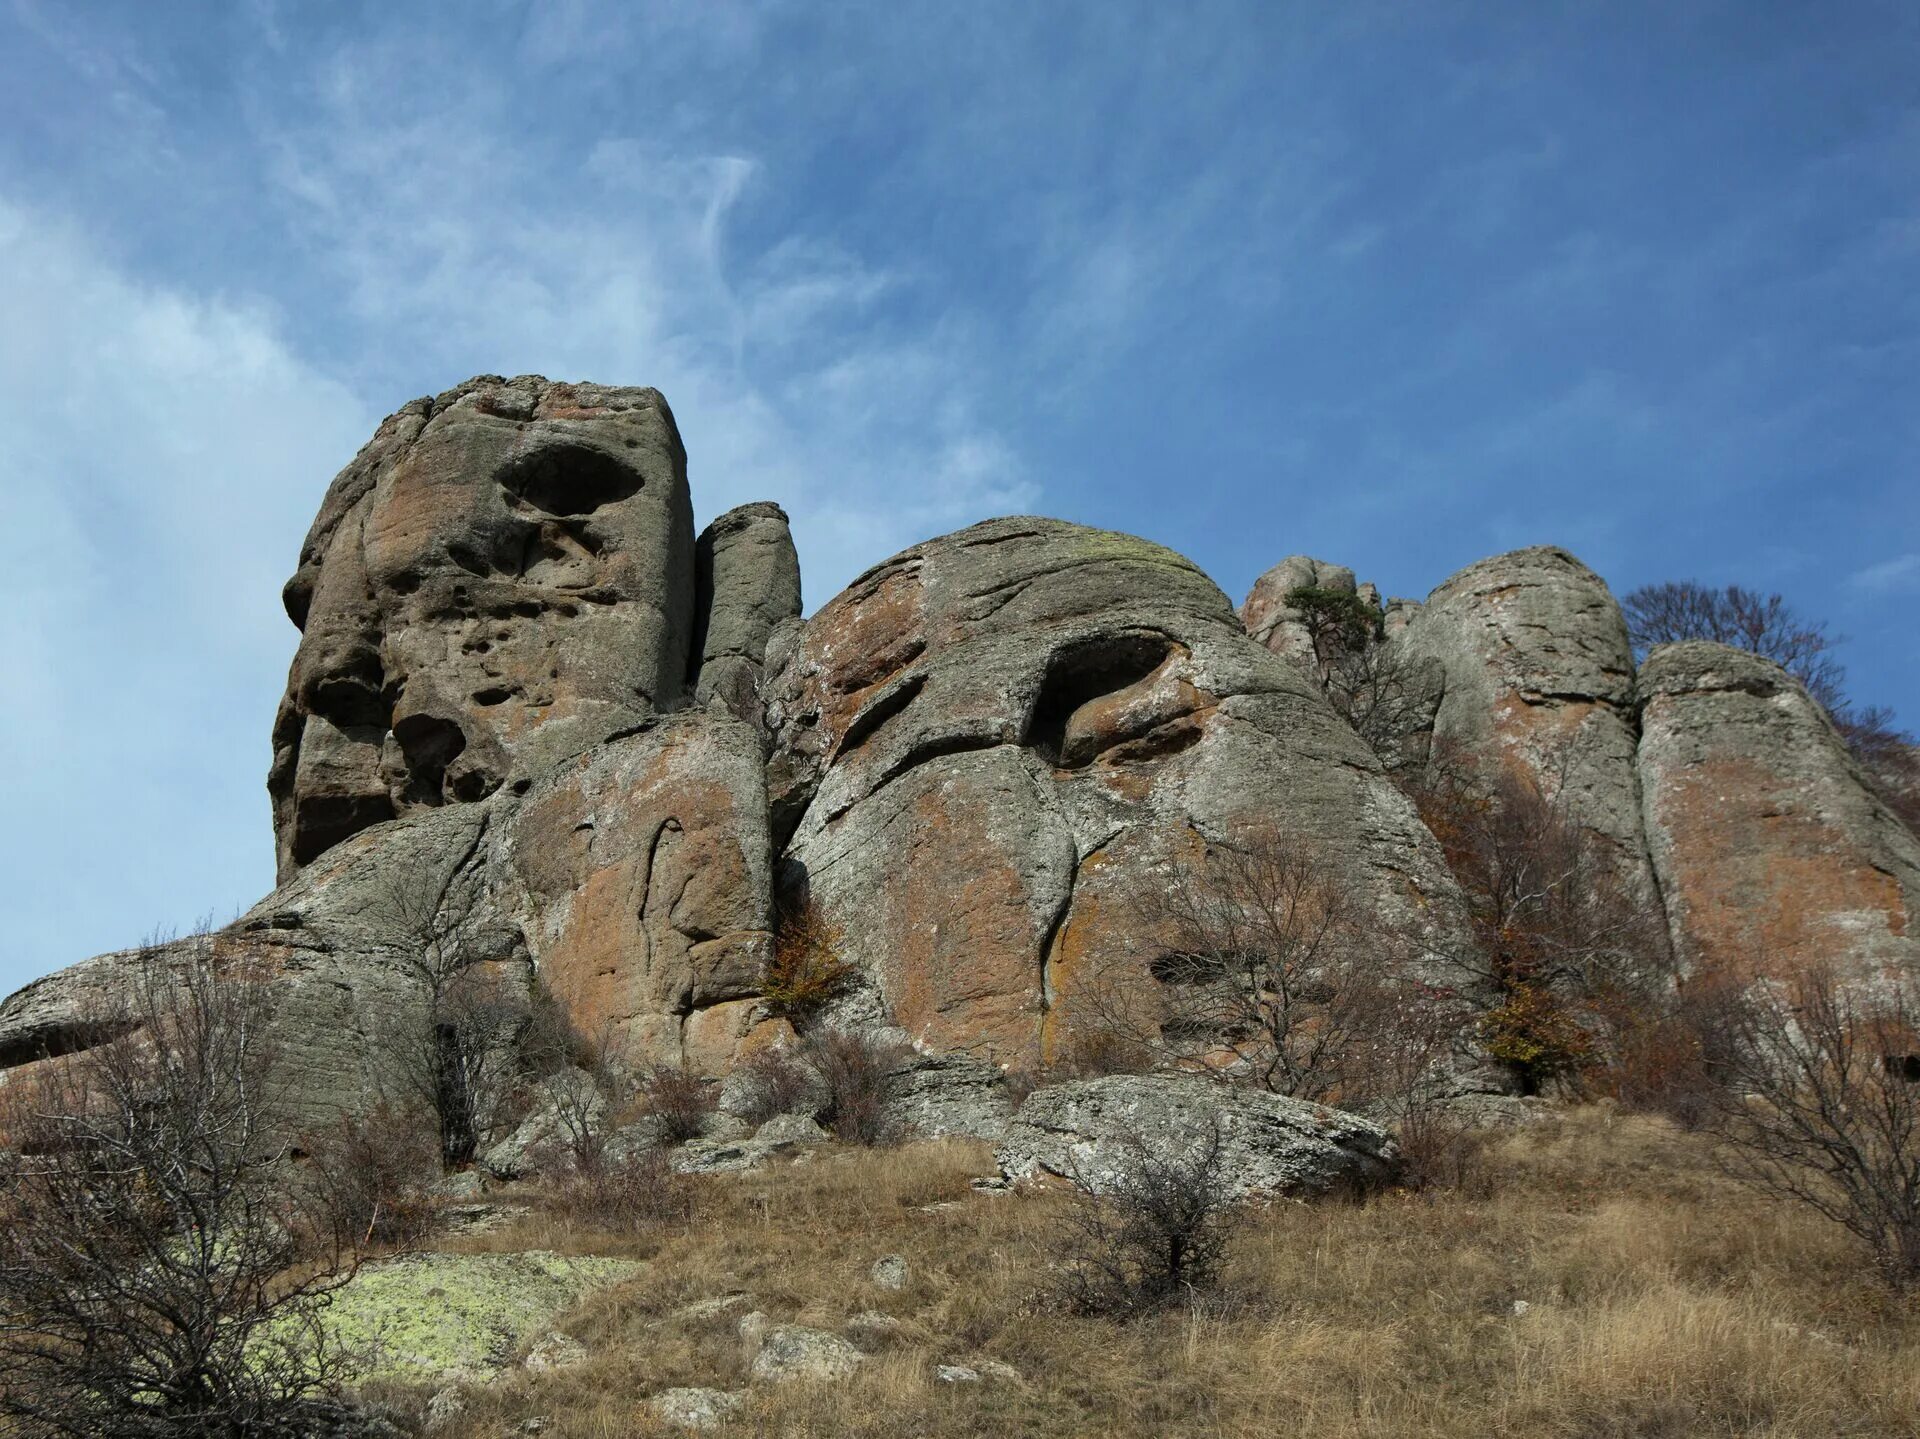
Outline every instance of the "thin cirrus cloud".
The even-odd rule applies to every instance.
[[[1920,553],[1907,553],[1861,568],[1852,577],[1852,583],[1856,588],[1875,594],[1887,594],[1920,590]]]

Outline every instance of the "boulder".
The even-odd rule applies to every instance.
[[[997,1066],[960,1054],[930,1055],[910,1052],[889,1073],[884,1103],[888,1131],[924,1139],[957,1136],[993,1140],[999,1138],[1014,1108],[1006,1073]]]
[[[1639,766],[1646,826],[1677,957],[1689,971],[1776,972],[1832,962],[1863,972],[1920,967],[1920,839],[1889,810],[1849,753],[1825,712],[1781,666],[1747,652],[1704,641],[1656,647],[1641,668]]]
[[[865,983],[843,1003],[842,1023],[896,1023],[929,1052],[962,1051],[992,1064],[1031,1063],[1070,1046],[1087,978],[1110,965],[1147,961],[1129,898],[1143,886],[1176,883],[1207,846],[1251,828],[1280,829],[1324,851],[1383,923],[1429,932],[1452,925],[1459,899],[1436,846],[1405,799],[1307,676],[1250,639],[1219,588],[1180,555],[1140,539],[1051,520],[999,519],[912,548],[866,574],[809,620],[765,690],[775,748],[769,779],[776,835],[786,838],[782,883],[820,906]]]
[[[751,1376],[757,1380],[779,1382],[798,1380],[822,1381],[843,1378],[853,1373],[867,1358],[845,1338],[827,1331],[796,1325],[772,1325],[761,1335],[750,1368]]]
[[[287,611],[302,634],[275,725],[270,783],[282,880],[360,828],[423,808],[478,800],[678,701],[688,674],[694,605],[694,542],[682,444],[666,402],[656,390],[487,376],[401,408],[332,482],[284,592]]]
[[[719,1427],[740,1409],[744,1401],[741,1395],[717,1389],[697,1387],[682,1387],[662,1391],[648,1400],[648,1406],[655,1418],[666,1424],[686,1429],[707,1429]]]
[[[995,1153],[1004,1174],[1013,1181],[1048,1175],[1068,1179],[1099,1193],[1142,1152],[1167,1157],[1189,1149],[1211,1124],[1219,1125],[1222,1185],[1235,1197],[1322,1192],[1373,1185],[1390,1178],[1398,1162],[1398,1149],[1384,1128],[1354,1115],[1309,1102],[1195,1078],[1164,1076],[1109,1076],[1041,1088],[1029,1096],[1016,1113]]]
[[[1389,641],[1389,651],[1403,667],[1436,666],[1441,680],[1431,723],[1432,763],[1474,766],[1489,781],[1505,771],[1565,805],[1569,815],[1602,844],[1626,893],[1644,907],[1657,908],[1658,896],[1641,828],[1632,660],[1624,618],[1603,580],[1563,548],[1536,547],[1494,557],[1464,568],[1435,589],[1424,606],[1410,611]]]
[[[785,511],[776,504],[762,501],[732,509],[711,522],[698,538],[695,554],[696,598],[692,687],[697,704],[717,703],[739,717],[758,724],[760,674],[771,636],[784,625],[799,619],[801,612],[801,574]]]

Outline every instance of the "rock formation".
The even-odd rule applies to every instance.
[[[1627,892],[1649,909],[1658,902],[1640,823],[1640,799],[1635,761],[1634,670],[1624,619],[1604,581],[1563,548],[1539,547],[1500,555],[1469,566],[1438,586],[1423,606],[1411,610],[1387,644],[1406,664],[1437,668],[1440,680],[1432,721],[1433,761],[1476,764],[1488,778],[1503,770],[1535,787],[1606,844]]]
[[[1691,642],[1657,647],[1641,669],[1639,764],[1648,836],[1677,956],[1689,968],[1751,973],[1821,964],[1910,973],[1920,965],[1920,840],[1879,799],[1823,711],[1780,665],[1718,644]]]
[[[303,1105],[316,1118],[359,1108],[383,1090],[382,1027],[421,1008],[420,953],[443,948],[508,992],[543,985],[584,1033],[616,1042],[630,1058],[723,1074],[740,1054],[792,1033],[762,995],[781,906],[815,906],[856,978],[819,1020],[884,1028],[915,1046],[890,1078],[903,1121],[929,1131],[996,1132],[1008,1122],[998,1068],[1069,1057],[1101,974],[1165,957],[1135,898],[1193,875],[1210,847],[1269,831],[1310,846],[1382,931],[1435,951],[1470,946],[1440,848],[1384,767],[1435,750],[1538,786],[1605,843],[1631,896],[1660,912],[1686,964],[1915,964],[1920,842],[1875,796],[1820,710],[1776,666],[1709,645],[1656,652],[1636,681],[1620,613],[1602,581],[1563,549],[1527,549],[1468,566],[1421,603],[1379,600],[1345,568],[1295,556],[1262,576],[1240,614],[1190,561],[1146,540],[1046,519],[998,519],[912,547],[873,569],[803,622],[799,568],[784,512],[767,502],[729,510],[695,538],[681,438],[657,391],[483,376],[392,415],[329,488],[285,596],[301,636],[274,730],[270,779],[281,886],[230,927],[147,955],[176,966],[203,952],[266,986]],[[11,1080],[125,1029],[131,951],[92,959],[30,985],[0,1005],[0,1075]],[[1329,677],[1287,595],[1304,586],[1354,596],[1382,614],[1376,657],[1412,697],[1389,712],[1400,730],[1364,741],[1329,698]]]
[[[282,879],[349,835],[379,821],[446,803],[478,800],[679,701],[687,676],[694,610],[694,543],[683,448],[666,403],[657,391],[487,377],[399,410],[331,484],[285,592],[286,609],[303,632],[275,728],[271,788]]]
[[[871,1003],[924,1044],[1025,1062],[1056,1054],[1072,1028],[1076,986],[1129,949],[1149,958],[1129,896],[1193,866],[1201,848],[1249,827],[1277,826],[1334,854],[1368,910],[1399,924],[1442,924],[1455,895],[1441,856],[1409,804],[1305,675],[1248,639],[1220,590],[1186,559],[1147,541],[1045,519],[991,521],[909,549],[864,576],[811,619],[769,687],[774,811],[789,837],[786,882],[804,887],[845,935],[849,955],[872,981]]]
[[[801,574],[787,519],[778,505],[762,502],[734,508],[713,521],[702,533],[696,545],[696,630],[692,647],[695,669],[689,680],[698,703],[719,702],[736,715],[757,723],[760,672],[770,641],[777,632],[796,626],[801,614]]]

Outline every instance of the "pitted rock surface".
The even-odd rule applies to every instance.
[[[1634,671],[1624,618],[1604,581],[1566,550],[1539,546],[1483,560],[1448,578],[1418,609],[1412,609],[1390,642],[1404,662],[1438,664],[1444,681],[1433,723],[1434,763],[1475,763],[1489,778],[1503,768],[1529,781],[1605,844],[1628,893],[1647,908],[1659,903],[1641,830],[1633,699]]]
[[[270,777],[282,879],[349,835],[381,820],[444,804],[478,800],[678,701],[688,672],[694,601],[694,546],[684,451],[667,404],[656,390],[556,383],[530,377],[482,377],[397,411],[332,483],[285,591],[286,608],[303,633],[276,722]]]
[[[1248,638],[1227,599],[1189,560],[1146,540],[1047,519],[999,519],[914,547],[868,573],[811,619],[766,692],[775,752],[770,782],[777,829],[790,829],[783,883],[805,888],[844,934],[847,953],[870,982],[860,1020],[890,1019],[926,1047],[1003,1063],[1054,1054],[1070,1038],[1076,983],[1128,950],[1147,960],[1128,897],[1192,865],[1207,845],[1251,827],[1276,826],[1326,850],[1368,904],[1394,923],[1444,925],[1458,898],[1434,842],[1375,760],[1304,673]]]
[[[1750,653],[1716,644],[1693,642],[1656,647],[1640,670],[1640,765],[1648,833],[1677,956],[1692,971],[1781,972],[1812,964],[1837,964],[1861,972],[1920,964],[1920,840],[1880,801],[1824,712],[1780,666]]]

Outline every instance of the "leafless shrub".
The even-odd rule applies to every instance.
[[[1174,1305],[1188,1304],[1217,1287],[1233,1232],[1242,1213],[1225,1181],[1222,1134],[1217,1121],[1185,1144],[1149,1143],[1136,1133],[1122,1137],[1124,1159],[1096,1181],[1076,1174],[1073,1199],[1064,1212],[1059,1240],[1062,1255],[1061,1296],[1068,1308],[1083,1314],[1128,1318]]]
[[[1493,1189],[1493,1172],[1488,1159],[1489,1140],[1486,1131],[1464,1123],[1438,1105],[1423,1105],[1408,1113],[1394,1129],[1402,1158],[1397,1182],[1404,1188],[1421,1192],[1452,1191],[1473,1198],[1488,1198]]]
[[[862,1030],[828,1029],[807,1037],[804,1051],[806,1062],[823,1081],[828,1097],[825,1109],[816,1117],[838,1138],[853,1144],[873,1146],[891,1142],[898,1137],[887,1107],[892,1074],[911,1053],[906,1046]]]
[[[604,1162],[591,1171],[575,1173],[555,1183],[550,1190],[550,1206],[564,1218],[610,1230],[630,1230],[646,1224],[686,1219],[692,1212],[692,1190],[684,1178],[673,1173],[664,1151],[648,1150],[616,1162]]]
[[[556,1000],[538,983],[532,990],[531,1017],[517,1045],[521,1066],[529,1075],[526,1098],[529,1107],[547,1117],[552,1132],[544,1148],[558,1151],[574,1170],[587,1174],[599,1169],[619,1115],[636,1088],[622,1062],[611,1026],[604,1024],[591,1036],[583,1035]]]
[[[1752,1185],[1807,1206],[1847,1230],[1867,1248],[1882,1279],[1898,1293],[1920,1286],[1920,1029],[1912,1001],[1898,983],[1843,982],[1832,970],[1815,969],[1725,992],[1722,1015],[1727,1041],[1722,1062],[1725,1085],[1712,1124],[1732,1173]]]
[[[432,1186],[440,1174],[437,1130],[429,1117],[381,1103],[365,1114],[350,1116],[304,1139],[309,1158],[302,1181],[316,1203],[316,1212],[340,1245],[353,1248],[406,1246],[419,1240],[432,1230],[440,1207]]]
[[[397,1103],[426,1105],[437,1118],[443,1163],[449,1170],[469,1162],[480,1148],[502,1136],[516,1118],[521,1062],[518,1043],[532,1016],[527,998],[503,972],[503,962],[513,956],[513,937],[490,927],[480,902],[481,888],[461,867],[424,854],[389,862],[376,886],[367,913],[386,931],[402,965],[416,986],[421,1002],[395,1014],[377,1017],[378,1072],[398,1087]]]
[[[641,1100],[646,1112],[658,1122],[666,1138],[675,1144],[695,1138],[704,1132],[716,1103],[715,1089],[708,1080],[680,1066],[655,1065],[650,1068],[640,1082]]]
[[[800,1112],[812,1113],[817,1107],[816,1098],[821,1079],[802,1058],[786,1048],[768,1047],[751,1054],[735,1065],[731,1075],[731,1086],[738,1097],[730,1102],[741,1119],[755,1127],[779,1115]]]
[[[1163,886],[1148,887],[1134,900],[1133,926],[1147,948],[1110,959],[1085,986],[1086,1031],[1104,1036],[1104,1049],[1126,1062],[1149,1054],[1159,1062],[1305,1099],[1328,1102],[1359,1091],[1387,1026],[1401,1013],[1402,964],[1389,937],[1364,920],[1352,891],[1315,851],[1285,836],[1261,829],[1209,847],[1202,864]]]
[[[6,1129],[12,1146],[0,1163],[0,1408],[23,1434],[83,1436],[294,1435],[321,1431],[341,1369],[316,1320],[350,1263],[325,1224],[306,1223],[282,1178],[287,1157],[284,1077],[275,1067],[259,986],[215,971],[210,947],[184,956],[149,953],[131,978],[131,1005],[118,1037],[45,1067],[29,1094],[10,1090]]]
[[[1671,974],[1666,937],[1657,920],[1627,893],[1605,844],[1575,821],[1567,807],[1569,756],[1549,788],[1508,771],[1486,779],[1464,757],[1437,755],[1414,790],[1414,798],[1466,899],[1473,946],[1431,956],[1455,980],[1452,991],[1477,1009],[1482,1045],[1490,1056],[1506,1065],[1530,1094],[1553,1082],[1567,1082],[1617,1062],[1616,1028],[1671,994]]]

